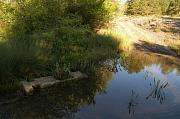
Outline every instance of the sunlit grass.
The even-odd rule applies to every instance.
[[[171,49],[177,53],[177,55],[179,55],[180,57],[180,45],[171,45],[170,48]]]
[[[131,39],[128,35],[125,34],[127,33],[123,33],[116,31],[118,30],[108,29],[101,29],[99,32],[99,34],[103,34],[111,37],[114,38],[112,39],[119,43],[119,50],[131,50],[133,47],[133,43]]]

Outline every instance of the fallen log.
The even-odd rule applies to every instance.
[[[34,88],[38,87],[43,88],[45,88],[59,83],[75,80],[88,78],[88,76],[87,75],[82,73],[78,71],[76,72],[71,72],[70,74],[71,78],[63,80],[58,80],[56,79],[52,76],[37,78],[30,82],[26,81],[22,81],[21,83],[24,91],[25,91],[26,94],[29,94],[33,92]]]

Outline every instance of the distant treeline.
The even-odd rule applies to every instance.
[[[176,15],[180,14],[180,0],[128,0],[126,6],[127,4],[127,8],[126,13],[128,15],[154,15],[152,14],[161,15]]]

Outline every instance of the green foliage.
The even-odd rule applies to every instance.
[[[127,3],[127,9],[126,14],[133,15],[162,15],[166,14],[170,15],[175,14],[179,14],[180,10],[180,5],[179,7],[180,1],[180,0],[128,0]]]
[[[180,15],[180,0],[170,0],[168,7],[166,11],[167,14],[170,15]]]
[[[109,19],[113,14],[114,10],[116,10],[116,4],[110,0],[42,0],[18,0],[12,5],[14,6],[9,5],[10,8],[12,8],[10,12],[6,12],[6,10],[3,12],[7,17],[9,13],[11,13],[12,19],[7,18],[3,17],[4,21],[10,20],[11,22],[7,26],[6,33],[8,34],[3,34],[7,40],[4,42],[0,42],[0,57],[2,57],[0,60],[0,83],[9,86],[9,83],[19,81],[18,79],[26,79],[28,80],[34,77],[37,77],[49,75],[53,75],[61,79],[67,76],[69,71],[76,71],[78,70],[89,73],[93,73],[95,68],[99,62],[115,56],[117,49],[117,43],[113,41],[110,37],[106,36],[102,36],[98,35],[92,31],[92,28],[101,25]]]
[[[82,17],[82,23],[84,24],[88,24],[92,27],[96,27],[103,24],[105,22],[109,20],[109,18],[111,18],[114,12],[117,8],[117,3],[110,0],[75,0],[69,0],[69,3],[67,8],[66,9],[67,14],[74,14],[78,15]]]
[[[32,45],[27,45],[27,42],[23,42],[11,41],[12,42],[5,43],[0,45],[0,57],[1,55],[0,63],[1,67],[0,68],[0,79],[7,79],[5,80],[1,80],[5,83],[7,83],[8,80],[12,80],[17,79],[18,76],[19,80],[21,78],[25,79],[32,78],[35,76],[37,76],[44,75],[39,73],[42,72],[44,68],[41,64],[42,64],[41,60],[37,58],[39,57],[36,56],[39,56],[39,52],[38,48]]]
[[[161,10],[160,12],[159,2],[156,0],[144,0],[146,1],[142,0],[130,0],[126,3],[128,4],[127,13],[127,14],[136,15],[149,15],[156,14],[160,14]]]
[[[159,6],[161,9],[162,15],[166,15],[167,14],[167,10],[170,3],[170,0],[159,0]]]
[[[14,14],[13,10],[14,12],[14,7],[9,4],[6,4],[0,1],[0,9],[1,7],[0,12],[0,41],[5,39],[5,37],[7,33],[6,32],[9,27],[13,21]]]
[[[97,35],[89,30],[89,29],[82,27],[72,28],[68,26],[69,27],[60,27],[57,32],[59,32],[60,36],[57,36],[56,42],[53,42],[53,44],[51,52],[52,56],[55,56],[54,59],[58,64],[58,67],[64,68],[59,70],[62,70],[67,69],[71,71],[75,71],[79,70],[83,72],[91,73],[94,69],[95,67],[98,63],[116,55],[117,43],[113,41],[110,37],[106,36],[101,36]]]

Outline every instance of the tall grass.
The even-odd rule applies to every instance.
[[[116,43],[117,41],[119,45],[118,48],[120,50],[124,50],[127,51],[125,50],[130,51],[132,48],[133,50],[133,43],[131,39],[133,38],[130,38],[127,34],[123,33],[120,33],[122,32],[109,28],[111,29],[103,29],[99,31],[99,34],[102,34],[107,36],[111,36],[114,41],[115,39]]]

